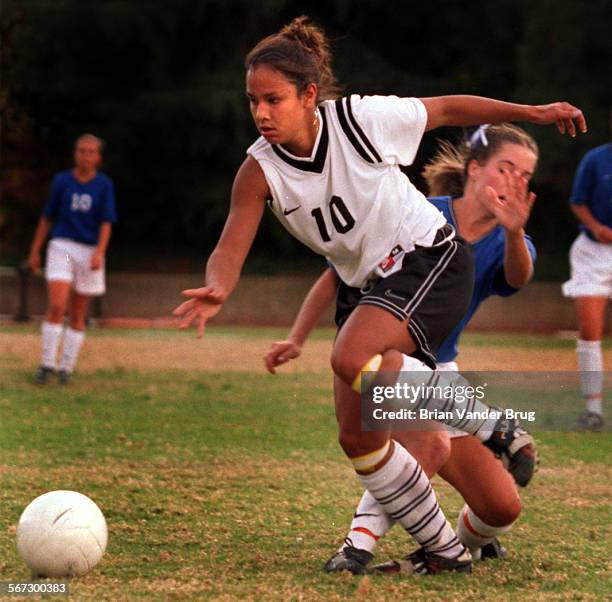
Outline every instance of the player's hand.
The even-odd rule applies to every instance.
[[[301,346],[289,340],[273,342],[264,358],[264,362],[267,369],[270,373],[275,374],[276,372],[275,368],[286,363],[290,360],[299,357],[301,353]]]
[[[197,335],[199,339],[203,336],[206,322],[220,311],[221,307],[227,296],[223,291],[209,286],[196,289],[189,289],[183,290],[181,294],[189,299],[174,309],[173,315],[183,318],[179,324],[179,329],[185,329],[191,326],[194,320],[197,326]]]
[[[601,223],[593,232],[594,235],[598,242],[606,244],[612,243],[612,228],[608,227]]]
[[[104,255],[101,251],[96,249],[93,253],[91,257],[90,266],[91,270],[98,270],[102,267],[104,260]]]
[[[525,177],[508,169],[503,169],[504,186],[501,195],[492,187],[487,185],[485,197],[485,203],[487,207],[495,216],[498,222],[506,231],[515,233],[523,229],[527,222],[536,199],[536,195],[528,190],[529,182]]]
[[[40,269],[41,265],[41,256],[39,252],[37,253],[30,253],[28,260],[28,266],[32,272],[36,272]]]
[[[577,128],[582,133],[587,133],[587,126],[585,118],[581,110],[567,102],[557,102],[552,104],[536,106],[537,114],[533,122],[544,125],[555,123],[560,133],[563,134],[567,131],[571,137],[575,137]]]

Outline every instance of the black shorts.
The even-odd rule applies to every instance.
[[[439,347],[451,333],[467,312],[472,297],[474,281],[474,261],[471,246],[462,238],[456,234],[452,239],[431,247],[419,247],[404,256],[401,269],[387,277],[372,282],[360,289],[341,284],[338,289],[335,321],[338,328],[342,326],[356,307],[363,304],[373,305],[385,309],[402,322],[410,317],[407,327],[418,349],[412,354],[435,370],[436,354]]]

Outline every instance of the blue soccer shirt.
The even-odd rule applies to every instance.
[[[443,343],[438,350],[437,357],[438,362],[449,362],[454,360],[458,354],[458,346],[460,335],[479,306],[486,298],[492,295],[497,295],[505,297],[512,295],[518,291],[506,282],[503,265],[505,244],[505,234],[502,226],[496,226],[492,231],[472,244],[475,261],[475,280],[472,298],[467,313],[451,334]],[[452,197],[445,196],[443,197],[432,197],[428,199],[431,203],[441,211],[448,222],[458,229],[456,221],[452,208]],[[533,261],[535,261],[536,251],[530,237],[526,236],[526,242]]]
[[[113,184],[111,179],[99,171],[93,179],[85,183],[79,182],[74,176],[72,170],[65,170],[56,175],[53,181],[49,198],[42,215],[54,222],[50,238],[66,238],[89,245],[97,245],[100,225],[104,222],[114,223],[117,219]]]
[[[586,153],[579,165],[575,176],[570,200],[572,204],[587,206],[596,220],[608,227],[612,227],[612,142],[593,149]],[[596,240],[593,234],[582,223],[579,228],[586,232],[591,239]]]

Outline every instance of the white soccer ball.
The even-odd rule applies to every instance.
[[[46,493],[36,498],[26,507],[21,516],[17,528],[17,549],[19,554],[32,571],[34,576],[51,577],[82,576],[91,570],[102,558],[107,544],[107,527],[105,519],[99,507],[88,497],[78,492],[58,490]]]

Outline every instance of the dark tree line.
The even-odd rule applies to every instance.
[[[53,172],[70,164],[73,139],[88,130],[107,140],[104,169],[116,180],[120,218],[112,243],[111,267],[149,269],[197,266],[216,241],[226,215],[232,178],[256,132],[250,118],[244,92],[243,56],[256,41],[305,11],[324,27],[332,41],[337,74],[346,92],[425,96],[453,93],[472,93],[537,104],[564,98],[585,109],[591,133],[574,141],[560,136],[551,128],[531,128],[541,147],[541,163],[534,185],[539,198],[529,227],[544,258],[544,275],[558,276],[564,270],[566,251],[576,231],[566,203],[575,167],[585,150],[610,139],[610,1],[598,0],[582,3],[571,0],[499,0],[487,3],[434,0],[427,3],[366,0],[334,0],[311,4],[287,0],[146,0],[3,0],[0,17],[1,116],[0,143],[2,178],[0,213],[0,262],[16,262],[25,256]],[[259,232],[254,257],[284,267],[305,257],[302,248],[268,216]],[[421,166],[434,150],[436,137],[458,137],[460,132],[448,129],[426,135],[417,164],[408,170],[418,185]]]

